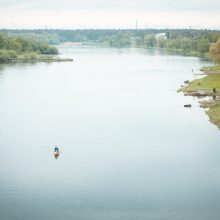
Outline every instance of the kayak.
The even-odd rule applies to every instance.
[[[58,152],[54,152],[54,157],[57,159],[59,157],[60,153]]]

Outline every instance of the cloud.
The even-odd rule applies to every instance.
[[[172,27],[185,28],[190,26],[198,28],[205,28],[220,29],[220,12],[220,0],[186,0],[182,1],[174,0],[105,0],[37,0],[0,0],[0,27],[26,28],[43,27],[48,26],[52,28],[134,28],[136,18],[139,22],[139,27],[145,27],[147,22],[149,27]]]
[[[1,17],[1,24],[0,28],[45,28],[46,25],[49,28],[65,28],[69,29],[88,28],[135,28],[135,24],[136,18],[138,21],[138,28],[146,28],[146,21],[149,28],[188,28],[192,25],[192,28],[202,28],[219,29],[220,25],[212,20],[220,20],[220,14],[211,12],[205,14],[201,12],[162,12],[152,11],[148,13],[128,10],[101,10],[103,11],[95,10],[79,10],[74,12],[72,11],[64,11],[57,13],[57,11],[46,10],[42,10],[22,11],[12,10],[14,11],[0,11]]]
[[[71,0],[37,0],[0,0],[0,4],[1,8],[5,8],[9,9],[9,8],[42,10],[42,9],[47,10],[91,10],[114,9],[122,9],[120,8],[132,10],[151,11],[211,11],[220,11],[220,0],[186,0],[182,1],[174,0],[124,0]]]

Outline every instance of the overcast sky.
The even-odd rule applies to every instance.
[[[135,0],[0,0],[0,28],[69,28],[73,29],[82,28],[135,28],[136,19],[138,22],[138,28],[189,28],[190,26],[193,28],[199,28],[220,29],[220,0]]]

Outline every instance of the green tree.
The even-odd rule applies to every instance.
[[[143,42],[145,47],[155,47],[156,43],[156,40],[154,35],[152,34],[146,34],[144,37],[144,42]]]
[[[205,52],[206,54],[209,50],[210,44],[209,46],[209,41],[206,39],[202,39],[198,41],[197,46],[197,51],[202,55],[204,55]]]

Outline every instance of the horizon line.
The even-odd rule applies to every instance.
[[[142,31],[151,30],[202,30],[200,31],[204,30],[215,31],[220,31],[220,27],[219,29],[205,28],[185,28],[187,27],[179,28],[173,28],[165,27],[157,28],[159,27],[145,28],[111,28],[47,28],[49,27],[43,28],[39,28],[35,27],[31,28],[16,28],[0,27],[0,30],[68,30],[72,31],[79,30],[132,30],[137,31],[144,30]]]

